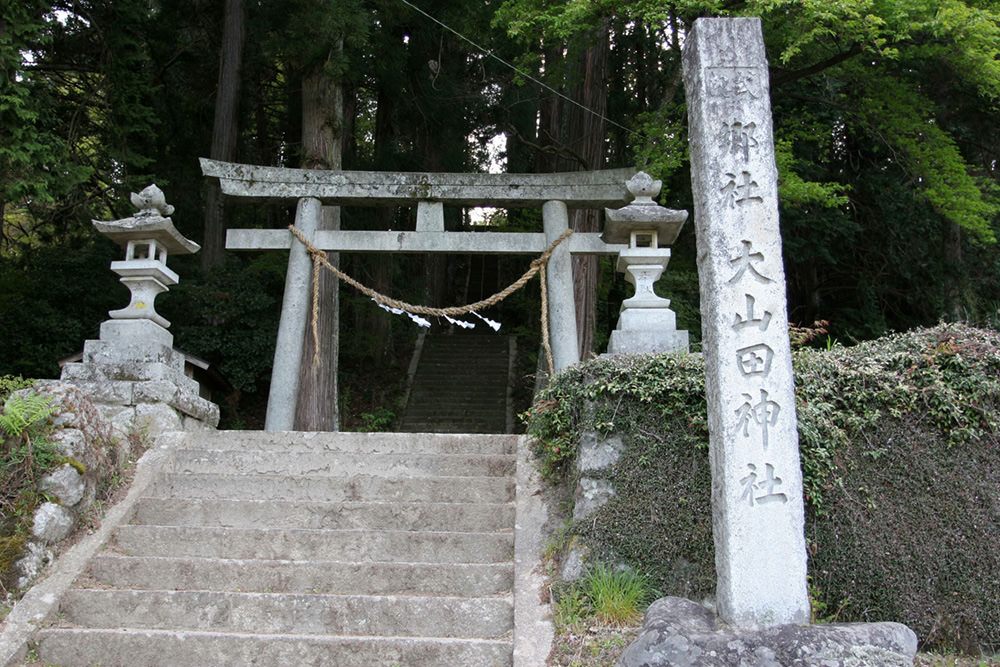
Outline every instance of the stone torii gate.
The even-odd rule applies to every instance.
[[[286,169],[222,162],[201,158],[203,175],[217,179],[225,196],[275,202],[297,201],[295,225],[317,249],[335,252],[370,252],[524,254],[539,255],[568,229],[568,208],[618,208],[633,200],[625,182],[637,170],[628,169],[552,174],[475,174],[375,172]],[[291,430],[294,426],[302,345],[308,317],[311,264],[306,248],[285,229],[230,229],[227,234],[227,250],[289,250],[290,254],[265,424],[265,430]],[[575,233],[554,249],[546,270],[553,363],[557,371],[578,362],[576,319],[570,256],[576,254],[616,255],[630,246],[603,241],[600,233]],[[541,207],[544,233],[506,233],[446,232],[444,226],[443,205],[522,208]],[[383,205],[410,206],[417,205],[416,231],[316,231],[322,205],[378,206]]]

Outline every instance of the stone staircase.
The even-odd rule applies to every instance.
[[[182,435],[136,500],[110,539],[63,594],[47,626],[35,635],[37,657],[45,664],[71,665],[442,665],[485,666],[514,664],[514,556],[516,436],[399,434],[204,432]]]
[[[417,348],[411,368],[411,379],[407,402],[398,429],[403,432],[462,433],[510,433],[514,424],[508,400],[514,337],[491,334],[453,333],[455,334],[426,334]]]

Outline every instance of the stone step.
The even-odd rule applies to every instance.
[[[507,345],[498,346],[494,345],[481,346],[473,345],[439,346],[433,343],[429,346],[425,343],[421,351],[421,359],[444,364],[453,364],[457,361],[468,360],[487,365],[498,367],[507,363],[509,349]]]
[[[509,365],[505,350],[503,353],[477,354],[458,354],[436,355],[432,353],[421,353],[419,373],[432,370],[452,369],[459,375],[468,376],[480,373],[507,376]]]
[[[448,396],[466,402],[473,402],[502,403],[506,394],[506,380],[499,380],[486,386],[462,384],[442,375],[441,378],[427,377],[420,378],[420,383],[415,385],[411,391],[411,395],[426,396]],[[477,383],[484,378],[477,376]]]
[[[511,562],[482,564],[454,563],[445,568],[438,564],[416,563],[355,563],[351,562],[225,559],[174,557],[131,557],[105,552],[93,559],[88,571],[90,585],[137,589],[205,590],[284,593],[298,592],[383,595],[488,596],[509,593],[513,584],[513,566]]]
[[[163,667],[167,655],[171,665],[213,665],[304,666],[371,667],[377,665],[445,665],[485,667],[505,667],[512,664],[512,649],[510,641],[433,638],[367,637],[339,637],[299,635],[234,634],[203,632],[179,632],[148,630],[122,630],[48,629],[40,631],[38,653],[46,663],[69,667],[100,665],[127,665],[131,667]]]
[[[495,387],[486,389],[465,387],[454,385],[448,388],[440,387],[434,383],[417,385],[411,390],[410,399],[432,400],[437,397],[437,404],[445,406],[443,399],[447,398],[449,403],[456,403],[495,410],[505,408],[506,402],[506,384],[502,383]]]
[[[506,336],[462,335],[428,335],[424,340],[404,413],[399,425],[400,431],[409,432],[421,431],[495,433],[507,431],[507,393],[509,366],[509,340]]]
[[[52,625],[36,634],[38,656],[46,665],[107,665],[511,665],[513,661],[514,513],[516,436],[470,435],[464,423],[461,434],[194,433],[186,435],[127,519],[62,600]]]
[[[491,347],[506,350],[508,346],[508,339],[506,335],[466,333],[459,332],[454,334],[430,334],[426,336],[424,343],[425,347],[430,347],[446,349],[457,348],[469,348],[480,349],[486,347]]]
[[[288,501],[192,499],[146,497],[139,500],[131,524],[212,526],[249,528],[330,529],[366,529],[428,531],[485,532],[511,532],[514,522],[514,504],[345,502],[341,503],[308,503]]]
[[[437,411],[430,411],[418,410],[411,414],[406,416],[404,423],[410,424],[422,422],[428,424],[435,424],[457,426],[480,426],[484,427],[497,424],[504,426],[507,424],[507,419],[496,414],[460,414]]]
[[[511,632],[513,624],[513,601],[504,597],[476,598],[448,597],[252,593],[240,592],[76,589],[68,591],[61,600],[59,627],[83,625],[93,628],[169,629],[179,631],[206,631],[235,633],[414,637],[422,636],[493,639]]]
[[[454,403],[448,404],[443,404],[439,401],[433,401],[429,400],[415,400],[411,402],[409,414],[416,415],[423,414],[435,416],[451,415],[456,417],[465,415],[478,418],[490,417],[503,414],[503,409],[497,407],[490,409],[477,404],[467,405]]]
[[[462,423],[470,425],[492,423],[506,423],[506,417],[497,411],[490,413],[457,411],[451,412],[444,410],[425,409],[420,406],[415,406],[413,413],[407,415],[404,421],[411,422],[423,420],[429,422],[445,422],[457,424]]]
[[[515,486],[513,478],[489,477],[446,477],[392,478],[370,475],[358,475],[351,478],[270,476],[264,475],[249,476],[239,475],[160,473],[153,487],[154,495],[186,498],[310,502],[364,502],[387,501],[408,503],[421,502],[485,503],[492,504],[513,502]]]
[[[279,475],[321,477],[351,477],[362,474],[375,474],[381,477],[460,477],[513,475],[516,461],[512,455],[500,456],[456,454],[389,454],[373,453],[367,454],[328,452],[290,452],[251,450],[209,450],[188,448],[175,452],[168,470],[179,473],[267,475]]]
[[[434,420],[415,423],[404,421],[399,428],[400,432],[418,432],[433,431],[443,433],[464,433],[475,432],[490,433],[501,432],[506,429],[506,423],[501,424],[497,422],[487,423],[480,421],[473,423],[452,423]]]
[[[515,453],[518,436],[453,434],[445,435],[426,433],[419,436],[390,433],[269,432],[265,431],[197,431],[187,433],[184,447],[192,449],[249,449],[286,452],[315,452],[324,451],[348,453],[369,453],[398,454],[408,453],[509,455]]]
[[[269,530],[216,527],[126,525],[118,528],[115,539],[117,552],[125,555],[241,559],[288,560],[330,559],[355,562],[494,563],[513,559],[513,535],[509,533],[480,533],[332,530]]]
[[[505,360],[492,360],[473,358],[466,356],[459,358],[430,358],[421,356],[419,372],[421,375],[442,374],[465,378],[472,378],[482,376],[505,378],[509,371],[509,363]]]

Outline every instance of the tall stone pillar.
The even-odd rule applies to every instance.
[[[276,346],[265,421],[265,431],[293,431],[298,397],[301,359],[311,300],[312,261],[304,245],[293,239],[290,251],[284,291],[284,296],[276,342]],[[296,228],[308,239],[312,239],[317,229],[323,206],[319,199],[306,197],[299,200],[296,215]]]
[[[562,242],[552,253],[546,269],[546,282],[548,293],[548,302],[550,337],[554,368],[556,372],[580,362],[576,323],[575,300],[573,286],[572,264],[568,244]],[[543,206],[543,227],[547,242],[551,244],[568,229],[568,212],[566,204],[561,201],[548,201]]]
[[[699,19],[687,37],[682,60],[688,103],[691,163],[694,197],[712,469],[713,527],[716,552],[718,613],[727,623],[748,629],[809,621],[802,484],[779,221],[767,63],[759,18]]]

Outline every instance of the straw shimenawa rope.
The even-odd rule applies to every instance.
[[[574,232],[568,228],[537,258],[532,261],[527,271],[517,280],[503,290],[485,299],[467,305],[443,308],[435,308],[411,304],[388,297],[360,283],[329,263],[327,253],[316,247],[293,225],[289,225],[288,229],[305,247],[313,261],[312,330],[314,341],[314,356],[313,363],[317,365],[319,358],[319,345],[317,324],[319,304],[319,272],[322,265],[340,279],[380,304],[392,308],[420,315],[441,316],[452,316],[463,315],[495,305],[525,285],[536,273],[540,273],[541,291],[541,313],[542,345],[546,355],[550,378],[554,373],[548,323],[547,292],[545,277],[545,267],[555,248]]]

